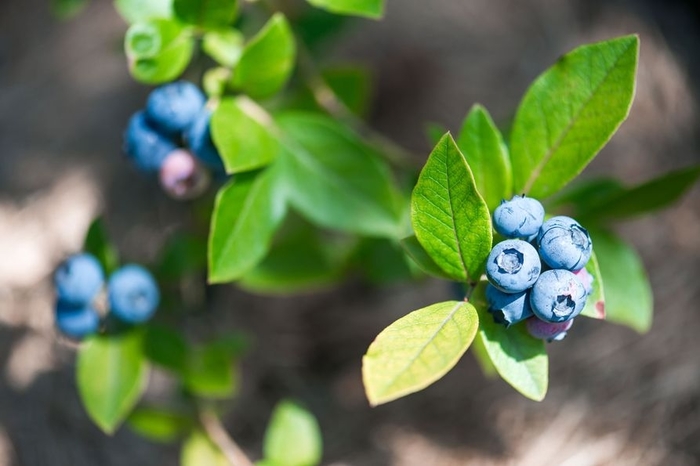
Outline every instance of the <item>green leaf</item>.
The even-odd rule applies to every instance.
[[[333,13],[360,16],[375,19],[380,19],[384,14],[385,4],[385,0],[307,0],[311,5],[328,11]]]
[[[320,429],[316,420],[312,414],[295,403],[288,401],[282,401],[276,406],[265,434],[263,449],[266,461],[279,466],[314,466],[320,463],[322,455],[322,438]]]
[[[127,416],[140,397],[147,383],[148,366],[142,351],[143,334],[139,329],[115,335],[96,335],[86,340],[78,355],[76,376],[79,393],[90,418],[106,433],[112,434]]]
[[[259,265],[243,276],[239,284],[244,289],[258,293],[271,294],[290,294],[314,290],[336,283],[340,277],[340,265],[331,252],[332,244],[325,244],[317,231],[306,223],[295,225],[282,232],[273,245],[268,255]]]
[[[323,78],[336,95],[350,111],[360,116],[366,115],[370,105],[372,86],[372,80],[370,72],[366,67],[345,65],[325,69],[322,73]]]
[[[293,71],[296,54],[296,47],[292,31],[284,15],[276,13],[265,26],[245,47],[232,79],[232,85],[254,98],[261,98],[270,97],[282,89]]]
[[[238,174],[235,179],[223,187],[217,196],[213,213],[209,241],[209,282],[220,283],[237,279],[256,266],[267,254],[275,232],[282,221],[286,211],[284,195],[276,185],[276,167],[272,166],[260,172]]]
[[[144,351],[148,359],[153,363],[170,370],[181,376],[185,371],[188,351],[188,346],[183,336],[179,333],[165,326],[151,324],[147,327],[144,344]]]
[[[147,84],[156,84],[174,80],[183,72],[189,63],[192,56],[194,45],[191,29],[185,27],[176,21],[164,20],[152,20],[148,22],[135,24],[130,27],[125,37],[125,50],[128,60],[130,72],[135,79]]]
[[[537,401],[543,400],[546,394],[548,385],[548,358],[543,340],[536,339],[529,335],[523,322],[507,328],[500,324],[495,323],[492,316],[486,311],[487,306],[483,295],[485,287],[480,284],[473,293],[472,298],[479,315],[480,326],[477,338],[484,347],[489,358],[499,375],[516,390],[528,398]]]
[[[237,15],[238,9],[238,0],[175,0],[173,5],[175,14],[181,21],[206,29],[211,29],[225,27],[231,24]]]
[[[470,348],[472,351],[476,360],[486,378],[495,378],[498,374],[496,368],[490,358],[482,339],[476,336]]]
[[[156,269],[156,273],[159,279],[165,280],[176,281],[186,275],[199,273],[206,268],[206,242],[203,238],[182,233],[179,233],[169,238],[161,252]]]
[[[448,275],[452,279],[463,282],[476,282],[479,278],[492,245],[492,230],[490,214],[487,206],[478,192],[469,165],[448,132],[435,147],[421,173],[412,195],[411,212],[412,225],[419,242],[432,258]]]
[[[365,144],[353,133],[332,119],[321,115],[301,112],[286,112],[275,118],[284,136],[282,143],[286,148],[279,158],[283,165],[283,175],[290,202],[299,212],[317,225],[337,230],[371,236],[396,238],[399,233],[401,217],[401,196],[394,184],[388,167],[374,150]]]
[[[115,0],[115,7],[121,15],[128,23],[132,24],[140,22],[144,22],[153,19],[167,19],[171,18],[173,14],[172,7],[173,0]]]
[[[108,276],[119,267],[119,259],[117,250],[110,241],[105,227],[101,218],[97,218],[91,224],[88,230],[84,243],[83,250],[95,256],[98,260],[104,269],[105,275]]]
[[[640,333],[646,333],[650,328],[652,323],[653,309],[653,300],[652,291],[643,264],[635,251],[631,247],[611,233],[600,231],[590,231],[599,264],[602,280],[605,284],[605,303],[606,319],[632,328]]]
[[[227,98],[222,101],[212,116],[211,125],[212,136],[216,146],[220,153],[225,166],[228,173],[238,173],[263,167],[269,164],[277,155],[279,151],[279,141],[271,134],[270,126],[274,123],[265,121],[266,114],[260,115],[254,111],[254,107],[250,106],[247,99],[241,97],[237,98]]]
[[[204,74],[202,80],[202,86],[206,95],[209,97],[218,98],[222,97],[226,91],[227,85],[231,75],[231,71],[228,69],[223,67],[209,68]]]
[[[512,132],[510,145],[514,179],[514,192],[525,193],[537,198],[543,198],[557,192],[582,171],[611,137],[627,116],[634,96],[639,43],[638,36],[625,36],[616,39],[580,47],[563,57],[533,83],[523,99],[517,112]]]
[[[550,201],[550,205],[556,207],[571,205],[575,207],[576,212],[588,210],[593,206],[601,203],[613,196],[626,190],[619,180],[611,178],[596,178],[576,183],[571,185],[555,195]],[[574,216],[578,219],[578,214]]]
[[[371,405],[376,406],[424,389],[445,375],[458,361],[468,348],[475,336],[479,323],[476,311],[470,303],[454,301],[450,301],[431,305],[413,312],[395,322],[381,332],[370,346],[363,360],[363,379],[366,393]]]
[[[136,407],[127,420],[128,427],[138,434],[152,441],[161,442],[170,442],[174,441],[181,436],[191,428],[193,424],[193,420],[188,416],[172,411],[161,408],[144,406],[142,407]]]
[[[242,54],[244,39],[243,35],[238,31],[231,28],[216,30],[208,32],[204,35],[202,46],[203,51],[219,64],[229,68],[235,66],[238,62]]]
[[[498,206],[503,199],[510,199],[512,195],[512,176],[509,156],[507,148],[499,131],[485,108],[479,105],[474,105],[465,119],[457,141],[457,145],[465,157],[473,174],[477,189],[484,199],[491,212]]]
[[[190,350],[187,355],[187,362],[183,382],[186,388],[194,394],[201,397],[218,399],[229,398],[235,394],[237,387],[237,374],[234,366],[235,360],[228,346],[215,342],[204,346]]]
[[[89,3],[89,0],[51,0],[51,9],[53,14],[58,18],[63,20],[70,19],[80,14]]]
[[[603,279],[600,270],[597,255],[593,252],[589,261],[586,266],[586,269],[593,278],[593,291],[587,298],[586,305],[581,315],[599,319],[605,319],[606,311],[605,289]]]
[[[231,466],[230,464],[219,448],[210,440],[204,432],[196,430],[185,440],[181,451],[180,466]]]
[[[409,256],[418,266],[421,270],[430,275],[440,278],[451,280],[451,277],[437,265],[419,242],[415,235],[413,235],[401,240],[401,245]]]
[[[634,187],[611,192],[606,198],[600,198],[596,204],[588,204],[586,209],[579,209],[578,214],[581,218],[591,218],[597,221],[603,219],[618,220],[651,212],[669,206],[681,197],[697,180],[700,175],[700,166],[694,166],[671,172],[660,177]]]

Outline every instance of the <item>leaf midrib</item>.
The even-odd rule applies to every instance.
[[[591,93],[589,97],[584,102],[563,131],[553,146],[549,149],[545,155],[535,168],[524,186],[523,190],[526,194],[531,190],[535,182],[536,182],[545,166],[549,163],[554,154],[559,148],[584,110],[590,103],[596,95],[599,89],[606,83],[610,76],[616,68],[619,62],[625,55],[629,49],[635,45],[635,41],[631,41],[627,47],[621,52],[612,65],[607,71],[604,77]],[[548,119],[545,118],[545,125]]]

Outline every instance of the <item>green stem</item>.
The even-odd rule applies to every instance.
[[[217,414],[211,408],[203,407],[199,407],[199,416],[200,422],[204,430],[210,439],[220,450],[232,466],[253,466],[253,463],[233,439],[229,436]]]

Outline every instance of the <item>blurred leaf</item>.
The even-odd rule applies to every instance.
[[[276,184],[276,167],[272,166],[261,171],[239,174],[234,180],[223,187],[218,194],[212,219],[209,243],[209,282],[220,283],[237,279],[255,267],[265,256],[269,249],[275,232],[282,221],[286,211],[284,195]]]
[[[231,466],[227,459],[216,445],[208,438],[204,432],[196,430],[186,439],[182,447],[180,462],[180,466]]]
[[[362,116],[366,115],[369,108],[372,86],[372,81],[369,69],[361,66],[352,66],[346,65],[327,68],[323,70],[322,75],[329,87],[333,90],[336,95],[350,111],[357,115]]]
[[[273,464],[277,466],[314,466],[320,463],[322,455],[322,437],[318,423],[312,414],[295,403],[288,401],[282,401],[275,408],[265,434],[263,450],[265,457],[265,464]]]
[[[238,0],[174,0],[174,11],[176,16],[184,22],[206,29],[212,29],[225,27],[231,24],[237,15],[238,9]]]
[[[247,100],[241,97],[224,99],[213,114],[211,122],[212,137],[222,157],[228,173],[237,173],[252,170],[266,166],[276,157],[279,150],[279,143],[270,130],[253,112],[247,104]]]
[[[296,54],[296,47],[292,31],[283,14],[277,12],[265,26],[244,48],[239,62],[234,71],[232,82],[234,86],[254,98],[261,98],[270,97],[282,89],[293,71]]]
[[[115,6],[118,11],[127,22],[131,24],[148,21],[154,19],[170,19],[173,15],[173,0],[115,0]]]
[[[226,90],[228,81],[229,81],[231,73],[229,69],[222,67],[217,67],[215,68],[211,68],[205,71],[202,80],[202,85],[206,95],[209,97],[213,97],[218,98],[222,97]]]
[[[321,8],[333,13],[360,16],[375,19],[379,19],[384,15],[385,0],[307,0],[312,5]]]
[[[620,38],[579,47],[562,58],[532,84],[522,101],[516,115],[510,145],[514,179],[514,193],[526,193],[537,198],[543,198],[555,193],[581,172],[611,137],[627,116],[634,96],[639,42],[638,36],[625,36]]]
[[[159,279],[175,281],[186,275],[200,272],[206,269],[206,241],[197,236],[180,233],[169,238],[161,253],[156,269]]]
[[[494,378],[498,375],[498,371],[491,360],[482,339],[476,336],[470,347],[475,358],[484,375],[489,379]]]
[[[363,379],[366,393],[371,405],[376,406],[421,390],[438,380],[454,367],[474,339],[479,323],[476,311],[469,302],[448,301],[436,304],[417,310],[398,320],[382,331],[370,346],[363,360]]]
[[[445,134],[449,131],[446,126],[439,123],[433,122],[428,122],[425,126],[425,130],[428,142],[433,147],[437,145]]]
[[[348,17],[329,13],[320,9],[312,8],[306,8],[292,18],[294,22],[294,29],[303,44],[313,52],[314,51],[329,43],[333,36],[338,36],[352,19]]]
[[[598,221],[602,219],[617,220],[644,214],[669,206],[681,197],[697,180],[700,175],[700,166],[693,166],[668,173],[660,177],[634,187],[611,192],[606,198],[601,198],[594,204],[589,202],[586,206],[578,211],[578,215],[582,218],[590,218]]]
[[[147,358],[153,363],[168,369],[181,376],[185,372],[188,349],[187,343],[181,334],[167,327],[153,324],[149,324],[146,332],[144,344],[144,350]]]
[[[599,319],[605,319],[606,315],[605,309],[606,305],[604,285],[598,262],[597,257],[594,250],[590,259],[586,266],[586,269],[593,278],[593,291],[587,298],[586,305],[581,315]]]
[[[188,390],[199,397],[222,399],[231,397],[235,394],[237,387],[237,372],[234,366],[235,358],[228,347],[217,342],[213,342],[202,347],[191,349],[187,355],[187,363],[183,383]]]
[[[85,341],[78,355],[76,375],[79,392],[84,405],[91,419],[107,434],[112,434],[128,415],[140,397],[147,383],[148,365],[142,351],[143,332],[138,329],[116,335],[96,335]]]
[[[235,66],[238,62],[242,54],[244,39],[243,35],[238,31],[231,28],[209,31],[204,36],[202,46],[203,51],[219,64],[229,68]]]
[[[91,224],[88,230],[84,243],[83,250],[95,256],[98,260],[104,269],[105,275],[108,276],[119,267],[119,259],[117,250],[110,241],[102,219],[97,217]]]
[[[590,231],[605,288],[605,305],[606,319],[632,328],[640,333],[645,333],[651,328],[653,312],[653,300],[652,291],[643,264],[635,251],[631,247],[611,233],[600,231]]]
[[[191,29],[184,27],[179,22],[168,20],[150,20],[152,21],[131,25],[125,37],[125,51],[128,59],[130,72],[135,79],[147,84],[157,84],[173,80],[182,74],[191,60],[194,44]]]
[[[436,146],[430,155],[414,189],[411,202],[412,210],[411,215],[412,223],[417,239],[434,261],[454,280],[464,282],[473,282],[478,281],[492,245],[492,228],[489,210],[476,188],[472,174],[468,164],[449,133],[447,133]]]
[[[266,257],[258,266],[243,276],[239,284],[244,289],[258,293],[271,294],[290,294],[313,290],[327,286],[337,282],[340,277],[340,265],[329,252],[330,244],[325,244],[316,230],[306,223],[296,225],[291,229],[282,231]]]
[[[406,255],[399,244],[394,240],[382,238],[362,238],[354,254],[354,259],[358,267],[362,270],[365,277],[373,283],[380,284],[386,284],[410,280],[414,277]]]
[[[616,194],[626,190],[619,180],[611,178],[597,178],[595,179],[587,180],[573,184],[556,194],[551,200],[550,204],[556,207],[569,205],[573,205],[577,211],[590,209],[590,207],[608,199]]]
[[[51,0],[51,9],[53,14],[58,18],[64,20],[73,18],[82,12],[89,3],[89,0]]]
[[[486,304],[484,294],[484,286],[483,281],[475,290],[471,298],[479,315],[480,328],[476,337],[484,347],[489,358],[496,370],[505,381],[526,397],[536,401],[542,401],[546,395],[548,384],[548,358],[543,340],[536,339],[529,335],[523,322],[507,328],[500,324],[495,323],[492,316],[486,311]]]
[[[503,199],[510,199],[512,195],[512,176],[509,156],[507,148],[500,133],[486,109],[479,105],[474,105],[465,119],[457,141],[457,145],[465,157],[474,177],[475,183],[478,191],[482,196],[488,207],[492,211],[498,206]]]
[[[337,230],[371,236],[395,238],[399,234],[401,200],[399,192],[395,187],[388,167],[374,150],[365,144],[353,133],[332,119],[324,116],[301,112],[287,112],[278,116],[276,120],[284,135],[283,144],[285,148],[279,160],[283,165],[282,171],[290,202],[299,212],[317,225]]]
[[[135,408],[127,420],[127,423],[131,430],[143,437],[156,442],[172,442],[176,440],[186,432],[191,429],[194,423],[190,417],[182,414],[161,408],[153,407],[143,406]]]
[[[418,266],[421,270],[430,275],[440,278],[447,279],[452,279],[449,275],[438,266],[418,241],[417,236],[410,236],[401,240],[401,245],[410,257]]]

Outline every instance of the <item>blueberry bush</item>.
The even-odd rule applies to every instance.
[[[330,286],[358,272],[376,283],[432,277],[452,281],[456,299],[416,309],[380,332],[363,357],[363,382],[370,405],[382,404],[426,388],[451,370],[469,348],[487,375],[497,374],[528,399],[543,400],[548,388],[547,343],[562,340],[576,318],[605,319],[646,333],[652,322],[652,294],[642,263],[633,249],[611,231],[612,223],[671,205],[699,178],[700,167],[687,167],[633,187],[607,178],[571,183],[606,144],[627,117],[635,94],[639,41],[635,34],[579,47],[559,59],[536,79],[523,97],[505,137],[483,106],[473,105],[456,134],[432,125],[429,135],[434,146],[424,165],[364,122],[370,91],[367,71],[357,66],[318,67],[318,44],[346,15],[380,19],[385,0],[309,0],[306,10],[265,0],[115,0],[115,6],[129,25],[123,45],[132,78],[154,87],[143,107],[125,124],[124,151],[132,166],[176,200],[189,200],[208,226],[173,236],[155,264],[122,264],[101,220],[96,220],[88,232],[83,251],[66,259],[55,273],[57,329],[68,338],[78,341],[77,383],[84,406],[95,423],[109,435],[126,422],[132,430],[156,442],[183,439],[182,465],[252,464],[218,421],[228,401],[236,396],[238,365],[249,342],[244,335],[232,334],[210,341],[191,343],[172,321],[183,299],[176,283],[206,270],[209,284],[231,283],[258,294],[289,294]],[[315,417],[294,401],[282,401],[272,414],[259,466],[308,466],[320,463],[323,448]],[[152,365],[171,373],[183,388],[175,399],[156,405],[140,402]],[[55,0],[55,13],[67,17],[78,13],[87,0]]]

